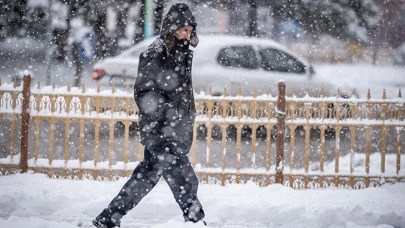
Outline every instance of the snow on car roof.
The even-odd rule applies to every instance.
[[[242,36],[220,35],[199,35],[200,43],[196,48],[192,48],[193,50],[198,51],[203,47],[205,48],[209,46],[214,47],[222,46],[243,45],[243,44],[250,45],[258,45],[258,46],[262,45],[269,46],[291,53],[287,48],[279,43],[269,39]],[[144,40],[125,51],[121,55],[126,55],[136,49],[140,47],[147,46],[152,43],[156,36],[155,36],[148,39]]]
[[[199,45],[204,45],[204,43],[214,44],[223,45],[232,45],[249,44],[272,46],[278,48],[282,49],[280,50],[285,50],[286,48],[280,44],[272,40],[261,38],[250,37],[242,36],[220,35],[199,35],[200,43]]]
[[[195,63],[202,64],[216,64],[216,56],[223,47],[241,45],[251,45],[255,47],[260,47],[260,46],[276,48],[289,54],[305,64],[309,65],[307,61],[303,58],[297,54],[291,51],[287,48],[281,44],[275,41],[268,39],[242,36],[220,35],[217,34],[213,35],[208,35],[204,34],[199,36],[200,42],[196,48],[191,48],[194,52],[194,57]],[[127,61],[131,62],[135,59],[138,59],[140,53],[144,51],[156,38],[155,36],[142,41],[140,43],[136,44],[116,57],[106,58],[106,62],[107,61],[111,63],[118,62]]]

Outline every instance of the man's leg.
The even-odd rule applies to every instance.
[[[156,164],[160,164],[160,167],[163,168],[163,175],[171,190],[177,203],[178,203],[183,213],[185,221],[197,222],[203,219],[205,215],[200,202],[197,196],[198,184],[198,180],[195,173],[190,161],[188,157],[185,155],[180,156],[174,155],[167,151],[161,151],[158,156],[154,157]],[[158,152],[156,149],[154,152]]]
[[[93,222],[94,225],[99,226],[96,224],[102,224],[108,227],[120,226],[120,222],[121,218],[125,215],[134,207],[140,202],[142,198],[148,194],[154,187],[158,182],[162,174],[156,168],[152,157],[152,153],[145,148],[144,153],[144,159],[135,169],[129,180],[127,181],[118,194],[110,203]]]

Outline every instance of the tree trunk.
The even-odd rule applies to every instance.
[[[280,20],[277,18],[273,18],[272,33],[272,39],[278,42],[280,41],[280,26],[279,28],[280,24]]]
[[[246,34],[246,30],[245,28],[247,16],[246,15],[246,9],[239,0],[228,1],[229,16],[228,29],[227,27],[228,34],[235,35],[244,35]]]
[[[10,28],[9,32],[10,32],[12,36],[16,36],[18,37],[25,36],[27,9],[27,0],[20,0],[16,1],[13,1],[16,3],[12,3],[8,5],[10,7],[9,12],[14,15],[10,15],[10,17],[7,17],[6,20],[10,26]]]
[[[126,30],[128,19],[128,13],[129,7],[128,9],[127,7],[123,9],[118,11],[117,14],[117,22],[116,33],[117,39],[124,39],[127,37]]]
[[[96,53],[97,57],[102,58],[106,57],[107,56],[108,50],[107,50],[110,45],[107,41],[107,37],[106,35],[107,31],[106,26],[106,13],[105,11],[97,15],[96,21],[92,25],[95,35],[96,39]]]
[[[161,29],[161,25],[163,20],[163,16],[164,2],[163,0],[157,0],[156,3],[156,7],[154,11],[154,16],[155,14],[154,21],[154,35],[159,35]]]
[[[135,35],[134,42],[135,44],[140,42],[140,41],[144,40],[144,28],[146,12],[145,9],[145,4],[144,0],[142,0],[141,3],[140,11],[139,15],[140,15],[138,20],[136,24]]]
[[[64,61],[66,55],[66,51],[65,48],[67,45],[67,41],[69,32],[68,28],[64,29],[55,29],[52,31],[53,35],[53,39],[56,46],[55,55],[55,59],[59,61]]]
[[[257,0],[249,0],[248,3],[249,8],[248,8],[249,26],[247,36],[253,37],[257,35]]]

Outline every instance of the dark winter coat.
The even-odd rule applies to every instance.
[[[141,143],[147,147],[158,145],[162,145],[166,146],[167,150],[175,154],[187,154],[191,147],[193,136],[193,128],[195,117],[195,109],[191,74],[193,53],[189,48],[188,43],[177,39],[172,35],[174,31],[186,25],[190,25],[194,27],[194,32],[197,25],[193,16],[187,5],[180,3],[172,6],[163,21],[161,34],[140,56],[138,74],[134,88],[134,98],[139,110]],[[191,37],[190,44],[195,45],[198,40],[195,32]]]

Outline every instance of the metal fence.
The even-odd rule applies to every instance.
[[[312,188],[332,186],[341,186],[355,188],[378,186],[386,182],[399,182],[405,180],[403,141],[405,132],[404,109],[405,103],[400,90],[396,99],[387,99],[384,93],[380,99],[371,98],[370,93],[366,99],[348,98],[340,98],[338,90],[335,97],[310,97],[310,90],[304,98],[296,98],[293,91],[287,95],[284,101],[277,100],[282,96],[273,96],[271,93],[253,97],[227,96],[225,89],[223,96],[215,96],[196,93],[195,98],[197,116],[194,128],[193,145],[189,155],[201,182],[218,184],[255,182],[263,186],[276,182],[276,176],[282,179],[277,181],[294,188]],[[10,85],[0,85],[0,174],[5,175],[28,170],[47,173],[50,177],[78,179],[85,178],[99,180],[109,179],[111,180],[130,175],[137,163],[143,159],[143,147],[139,142],[137,107],[133,100],[132,90],[116,91],[114,87],[109,91],[67,87],[58,88],[54,86],[41,88],[40,83],[30,88],[30,77],[24,76],[24,86]],[[277,124],[281,120],[286,123],[284,128],[276,130]],[[285,112],[276,106],[281,102],[285,102]],[[286,136],[280,137],[280,130]],[[276,150],[282,151],[276,156]]]

